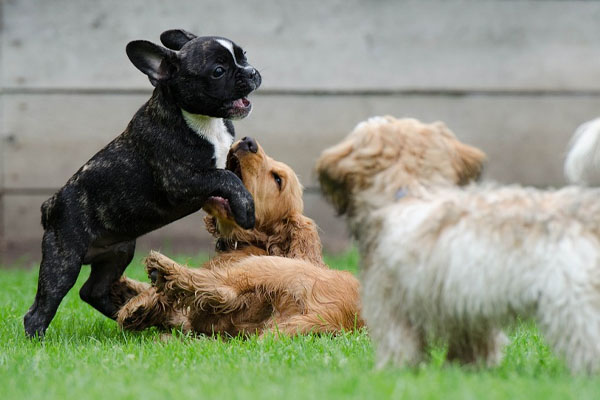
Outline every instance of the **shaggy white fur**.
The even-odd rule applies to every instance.
[[[596,371],[600,366],[600,190],[572,186],[553,192],[516,186],[502,187],[468,184],[479,175],[484,154],[477,149],[462,143],[441,123],[423,124],[416,120],[387,118],[362,122],[343,142],[324,152],[316,165],[323,191],[341,213],[345,213],[352,233],[359,243],[361,256],[363,314],[377,348],[378,365],[389,363],[415,365],[423,359],[427,340],[434,337],[446,340],[449,346],[448,359],[466,363],[493,365],[500,362],[507,339],[501,329],[516,317],[534,318],[551,347],[565,359],[572,371]],[[400,190],[404,193],[399,199],[395,194]]]
[[[570,148],[566,159],[564,168],[566,177],[570,182],[583,185],[600,186],[600,118],[584,123],[578,127],[571,142]]]

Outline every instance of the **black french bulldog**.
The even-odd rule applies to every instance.
[[[137,237],[199,210],[210,196],[217,196],[228,200],[236,223],[245,228],[252,228],[255,222],[253,199],[237,176],[225,168],[226,156],[235,136],[231,119],[242,119],[250,113],[251,104],[245,97],[261,85],[261,75],[247,63],[244,51],[231,41],[220,37],[199,37],[182,30],[168,30],[159,37],[166,48],[147,41],[132,41],[126,47],[127,54],[132,63],[148,77],[155,88],[151,98],[137,112],[124,132],[96,154],[54,195],[42,204],[42,224],[45,231],[42,242],[42,259],[35,301],[23,319],[27,336],[43,336],[62,299],[75,283],[82,264],[91,264],[91,275],[80,291],[80,297],[107,317],[114,318],[119,306],[112,303],[110,297],[111,286],[119,278],[132,259]]]

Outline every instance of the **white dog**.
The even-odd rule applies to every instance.
[[[316,165],[323,191],[340,213],[346,215],[352,235],[357,239],[361,256],[363,314],[376,345],[379,366],[388,363],[415,365],[423,359],[426,341],[436,336],[448,342],[448,359],[466,363],[493,365],[500,361],[507,339],[501,329],[517,316],[534,318],[551,347],[565,358],[572,371],[596,371],[600,366],[600,190],[574,187],[550,191],[515,186],[503,187],[468,184],[480,174],[484,152],[460,142],[443,123],[424,124],[416,120],[376,117],[361,123],[339,144],[323,152]]]
[[[600,118],[587,122],[578,127],[572,140],[571,147],[565,162],[565,175],[570,182],[582,185],[600,186]]]

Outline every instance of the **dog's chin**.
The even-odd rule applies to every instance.
[[[214,118],[223,118],[233,120],[241,119],[247,117],[250,113],[252,109],[252,104],[246,97],[242,97],[235,100],[222,100],[212,99],[194,104],[182,104],[181,108],[189,113],[206,116]]]
[[[252,109],[252,105],[250,101],[245,97],[243,97],[227,103],[225,107],[228,119],[236,120],[245,118],[249,115]]]

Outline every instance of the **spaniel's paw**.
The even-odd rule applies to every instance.
[[[144,322],[147,311],[146,307],[142,304],[134,299],[121,308],[118,313],[116,320],[120,327],[125,330],[131,330],[135,331],[144,329],[146,325]]]
[[[152,284],[155,285],[156,285],[158,278],[158,271],[155,269],[149,269],[149,273],[148,274]]]
[[[166,283],[171,280],[170,276],[176,274],[178,269],[174,261],[163,255],[152,250],[149,255],[145,260],[147,274],[153,286],[157,288],[159,291],[163,289]]]

